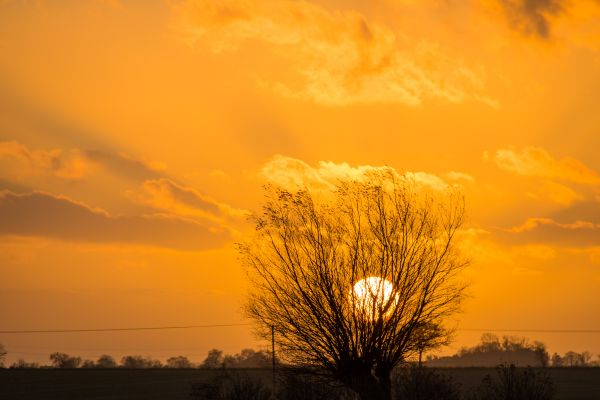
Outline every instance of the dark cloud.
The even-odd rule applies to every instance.
[[[552,214],[552,218],[559,221],[567,221],[586,220],[600,225],[600,202],[597,200],[587,200],[574,203],[570,207],[556,211]]]
[[[566,0],[499,0],[503,7],[508,17],[511,24],[517,29],[526,34],[532,34],[545,39],[549,37],[551,32],[551,28],[550,17],[564,12]]]
[[[142,216],[112,216],[101,210],[97,210],[67,198],[39,192],[20,194],[6,191],[0,193],[0,235],[41,236],[73,241],[105,243],[129,243],[187,250],[200,250],[219,247],[229,240],[229,233],[221,227],[203,225],[191,220],[162,215]]]
[[[116,175],[125,176],[131,179],[142,181],[163,176],[161,172],[147,163],[138,159],[114,152],[98,150],[84,150],[83,152],[88,159],[102,165]]]
[[[575,247],[591,247],[600,245],[600,224],[582,220],[578,220],[573,222],[559,222],[550,218],[528,218],[522,225],[506,230],[498,230],[493,235],[500,241],[512,244],[542,244],[558,246]]]

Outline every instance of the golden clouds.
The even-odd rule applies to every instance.
[[[247,211],[235,209],[228,205],[220,203],[208,196],[204,195],[192,188],[184,186],[165,178],[145,180],[138,190],[133,190],[128,192],[128,197],[133,200],[170,213],[176,215],[192,217],[198,217],[215,221],[222,221],[227,217],[232,217],[237,218],[245,216]]]
[[[263,165],[261,172],[262,177],[269,182],[282,187],[293,189],[305,187],[329,190],[335,188],[340,180],[351,180],[360,181],[369,179],[369,174],[379,172],[391,173],[401,179],[405,179],[417,185],[436,190],[444,190],[452,186],[441,177],[437,175],[421,171],[413,172],[409,171],[399,172],[391,166],[376,166],[366,165],[352,166],[346,162],[338,163],[330,161],[320,161],[315,168],[300,159],[278,155]],[[466,180],[473,179],[470,175],[454,171],[448,174],[451,180]]]
[[[80,179],[93,167],[87,158],[80,150],[76,149],[65,151],[58,149],[47,150],[31,149],[15,141],[5,141],[0,143],[0,160],[10,164],[4,165],[5,171],[9,169],[18,175],[45,174],[49,174],[56,177],[69,180]]]
[[[591,185],[596,185],[600,184],[600,176],[581,162],[573,158],[567,157],[556,159],[545,150],[538,147],[527,147],[519,152],[512,149],[500,149],[491,157],[496,164],[501,168],[519,175],[562,180],[580,184]],[[486,159],[490,155],[485,155]]]
[[[288,80],[275,80],[262,78],[263,84],[288,97],[307,99],[323,105],[338,106],[360,103],[390,103],[417,105],[428,99],[440,99],[457,104],[472,98],[492,105],[496,103],[482,94],[486,75],[480,67],[474,68],[466,65],[459,58],[445,53],[437,43],[417,40],[395,32],[384,24],[369,21],[360,13],[353,11],[330,11],[320,5],[304,1],[276,0],[250,0],[244,1],[228,0],[217,2],[206,0],[188,0],[178,10],[179,23],[185,37],[192,43],[208,43],[214,52],[234,51],[246,42],[256,42],[266,45],[286,60],[297,75],[298,84]],[[259,75],[268,73],[259,70]]]

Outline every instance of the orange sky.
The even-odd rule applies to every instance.
[[[465,193],[469,217],[464,236],[465,251],[474,261],[466,275],[472,285],[457,327],[500,329],[600,329],[600,156],[600,3],[595,0],[536,0],[525,7],[523,0],[340,0],[38,1],[0,0],[0,318],[2,329],[95,328],[245,322],[240,312],[246,286],[233,244],[249,229],[244,216],[260,206],[262,184],[327,186],[340,177],[355,177],[374,167],[390,166],[435,189],[459,184]],[[178,331],[86,334],[0,335],[12,361],[19,357],[45,362],[53,350],[94,357],[100,354],[187,355],[199,362],[213,346],[232,352],[265,345],[253,337],[249,327]],[[599,334],[529,334],[522,335],[546,342],[552,351],[585,350],[600,353]],[[480,332],[458,332],[450,351],[477,342]]]

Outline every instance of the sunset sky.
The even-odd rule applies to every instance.
[[[466,198],[468,218],[462,237],[465,254],[473,260],[464,277],[471,283],[463,310],[452,323],[459,329],[600,330],[600,2],[596,0],[270,0],[68,1],[0,0],[0,330],[105,328],[201,324],[246,323],[241,311],[246,291],[245,275],[233,245],[252,229],[245,216],[260,209],[264,185],[330,187],[338,178],[359,177],[366,171],[388,166],[435,190],[459,184]],[[0,334],[9,359],[47,362],[49,352],[61,351],[91,359],[103,354],[139,354],[160,357],[183,354],[198,362],[214,347],[230,352],[267,345],[253,336],[251,326],[222,328],[137,332],[58,334]],[[551,351],[600,351],[600,333],[513,333],[545,342]],[[482,332],[457,330],[455,341],[443,354],[477,342]]]

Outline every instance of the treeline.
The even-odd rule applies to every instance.
[[[465,347],[461,349],[453,356],[438,357],[432,356],[428,357],[426,364],[432,367],[494,367],[503,363],[521,366],[548,367],[587,367],[600,366],[600,357],[593,361],[593,354],[587,352],[579,353],[570,351],[561,356],[555,353],[550,357],[544,343],[537,341],[530,342],[525,338],[509,336],[499,337],[490,333],[482,334],[481,342],[473,347]]]
[[[28,362],[23,359],[18,360],[9,366],[9,368],[55,368],[64,369],[87,368],[126,368],[135,369],[168,368],[178,369],[193,368],[205,368],[209,369],[224,368],[265,368],[271,365],[271,353],[261,350],[245,349],[235,355],[225,354],[220,350],[214,348],[208,352],[206,359],[196,364],[185,356],[175,356],[168,358],[165,362],[149,357],[138,355],[128,355],[121,358],[119,363],[114,357],[107,355],[102,355],[96,360],[82,359],[81,357],[59,352],[52,353],[49,357],[50,364],[44,366],[34,362]]]

